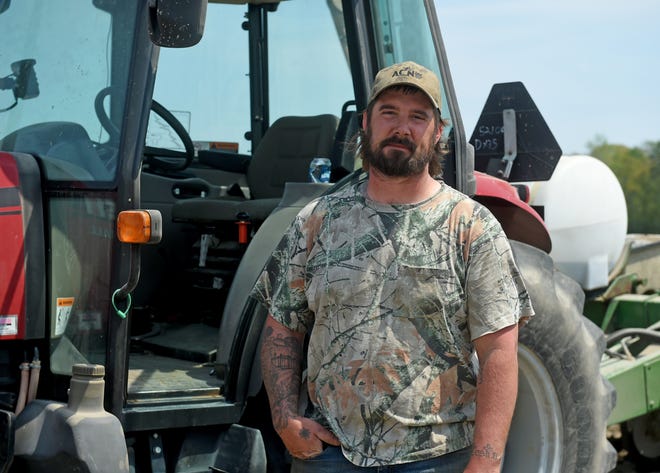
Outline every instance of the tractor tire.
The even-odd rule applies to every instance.
[[[504,460],[503,472],[548,473],[598,473],[611,471],[616,465],[616,452],[606,438],[607,421],[616,399],[614,388],[600,373],[600,360],[605,347],[604,335],[600,329],[582,315],[584,292],[576,282],[556,269],[551,258],[544,252],[528,245],[511,241],[513,252],[531,298],[536,314],[527,325],[521,328],[519,336],[519,392]]]

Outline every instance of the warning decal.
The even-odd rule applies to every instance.
[[[62,298],[57,298],[57,302],[55,324],[55,331],[54,335],[59,336],[63,334],[65,330],[69,320],[74,302],[76,298],[70,297],[64,297]]]
[[[18,332],[18,325],[17,321],[18,319],[17,315],[0,315],[0,336],[12,335],[16,335]]]

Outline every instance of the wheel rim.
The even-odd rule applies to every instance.
[[[630,421],[632,429],[633,440],[636,448],[641,455],[650,459],[660,459],[660,411],[655,411]]]
[[[563,425],[561,405],[549,373],[540,359],[530,350],[521,344],[518,351],[519,374],[519,385],[517,402],[506,449],[503,472],[553,473],[560,473],[563,445]]]

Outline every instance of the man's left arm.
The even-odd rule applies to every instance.
[[[481,336],[473,341],[479,361],[480,368],[477,385],[475,428],[472,456],[464,473],[499,472],[516,401],[518,386],[518,365],[517,361],[518,325],[514,324],[499,331]]]

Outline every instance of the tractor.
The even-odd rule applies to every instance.
[[[634,343],[639,338],[650,348],[657,339],[657,304],[633,322],[609,307],[631,306],[641,278],[632,278],[618,255],[635,253],[625,242],[625,213],[620,213],[622,194],[607,169],[597,168],[607,183],[589,187],[588,172],[573,188],[569,166],[596,166],[587,158],[565,157],[522,83],[495,85],[471,140],[465,133],[432,0],[50,0],[0,0],[0,26],[5,44],[0,59],[0,472],[287,472],[290,459],[272,427],[257,354],[267,310],[249,296],[257,277],[298,210],[315,198],[365,176],[352,147],[375,73],[384,66],[411,59],[435,71],[441,80],[446,156],[442,180],[486,205],[497,216],[509,238],[538,315],[520,332],[520,386],[503,472],[607,472],[616,467],[616,451],[606,436],[611,423],[618,425],[645,459],[659,456],[648,427],[657,427],[657,354]],[[613,213],[613,220],[553,196],[577,190]],[[635,404],[619,411],[615,388],[638,390]],[[328,182],[320,182],[310,164],[325,157],[330,167]],[[556,216],[578,213],[568,229]],[[600,247],[587,238],[596,231],[605,240]],[[570,240],[579,237],[584,245],[576,250]]]

